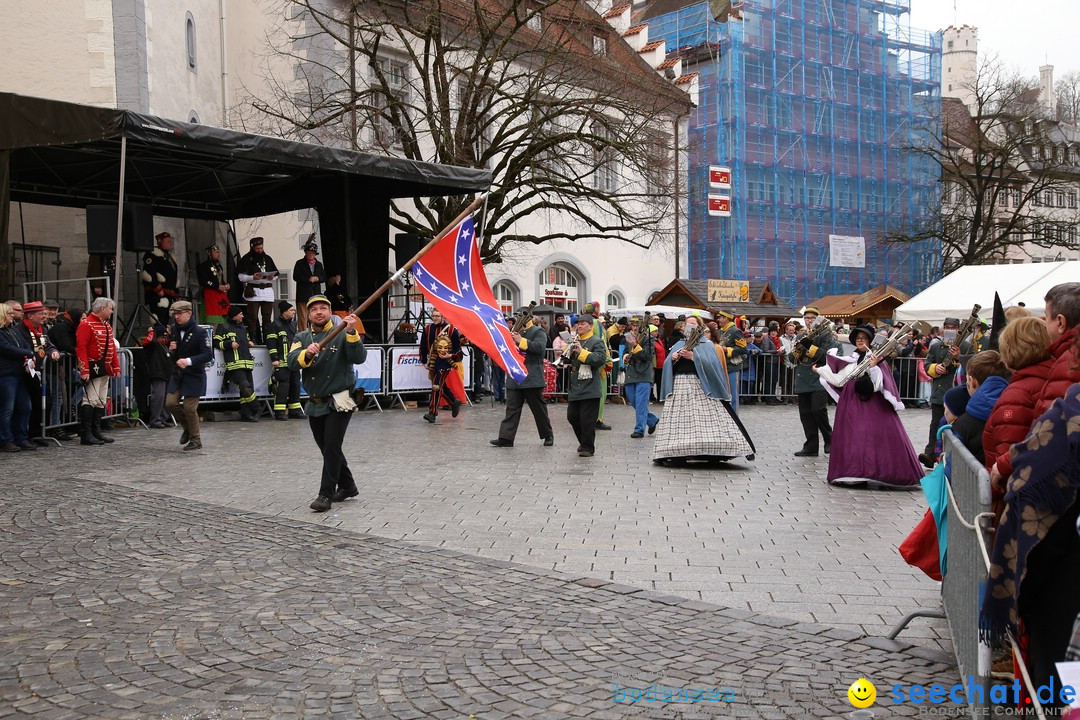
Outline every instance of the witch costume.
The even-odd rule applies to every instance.
[[[662,418],[658,423],[652,461],[659,463],[676,460],[728,460],[738,457],[754,460],[755,448],[746,430],[730,405],[731,396],[726,370],[716,345],[707,339],[692,347],[694,359],[682,358],[673,363],[673,355],[687,344],[681,339],[671,349],[664,362],[660,396],[666,398]]]
[[[904,409],[891,371],[885,362],[871,367],[858,379],[839,385],[865,357],[866,352],[854,351],[850,356],[841,356],[836,348],[827,353],[827,363],[819,369],[820,382],[837,404],[827,479],[829,484],[844,485],[862,485],[890,488],[919,488],[924,472],[898,413]],[[873,332],[864,327],[854,329],[849,338],[853,346],[857,333],[866,333],[868,341],[873,338]]]

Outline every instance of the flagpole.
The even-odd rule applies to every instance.
[[[487,199],[489,193],[482,193],[469,204],[453,221],[442,230],[389,278],[360,305],[356,309],[352,310],[350,314],[357,317],[370,306],[388,290],[420,259],[461,222]],[[318,343],[320,351],[347,326],[342,323],[333,328],[328,335]]]

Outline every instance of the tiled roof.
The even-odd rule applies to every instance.
[[[641,48],[638,52],[643,53],[650,52],[664,45],[665,41],[661,40],[657,40],[648,43]]]
[[[678,63],[679,59],[678,57],[669,57],[660,63],[656,68],[659,72],[665,69],[674,67]]]
[[[686,74],[682,75],[675,79],[674,84],[679,85],[688,84],[698,77],[699,73],[695,72],[694,73]]]
[[[638,34],[646,29],[649,25],[642,23],[633,26],[627,29],[623,34],[624,38],[625,37]]]
[[[826,296],[810,304],[817,307],[822,315],[828,317],[852,317],[857,316],[876,305],[891,299],[895,300],[897,305],[907,301],[911,296],[889,285],[881,285],[861,294],[847,294]]]
[[[741,302],[717,304],[708,302],[708,280],[677,279],[672,281],[649,301],[654,304],[665,304],[712,310],[724,310],[754,318],[786,319],[798,315],[796,310],[788,306],[772,292],[768,281],[749,281],[749,298],[747,302]]]
[[[631,4],[623,4],[616,7],[614,7],[605,13],[603,17],[606,19],[616,18],[624,12],[631,8]]]

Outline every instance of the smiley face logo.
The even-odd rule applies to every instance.
[[[860,678],[849,687],[848,692],[848,699],[853,706],[861,709],[870,707],[876,701],[876,688],[871,682],[864,678]]]

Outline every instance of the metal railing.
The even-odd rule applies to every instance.
[[[31,400],[39,402],[42,412],[42,438],[55,439],[49,434],[64,429],[79,425],[78,408],[85,394],[77,366],[77,359],[73,354],[62,353],[58,361],[47,360],[41,378],[40,396]],[[131,418],[130,411],[135,406],[132,385],[134,370],[133,355],[129,349],[119,349],[118,356],[121,367],[120,375],[110,379],[105,417],[110,419],[120,417]]]
[[[992,648],[980,638],[979,616],[990,564],[990,551],[993,546],[991,487],[988,472],[950,430],[942,432],[944,456],[948,458],[947,563],[942,572],[941,592],[944,614],[924,611],[911,613],[900,622],[887,637],[894,639],[914,617],[943,617],[947,620],[960,676],[965,682],[971,717],[987,717],[994,705],[991,695],[993,680],[991,673]],[[1009,640],[1021,672],[1022,680],[1037,716],[1042,720],[1046,716],[1033,690],[1029,674],[1015,640],[1010,635]]]

